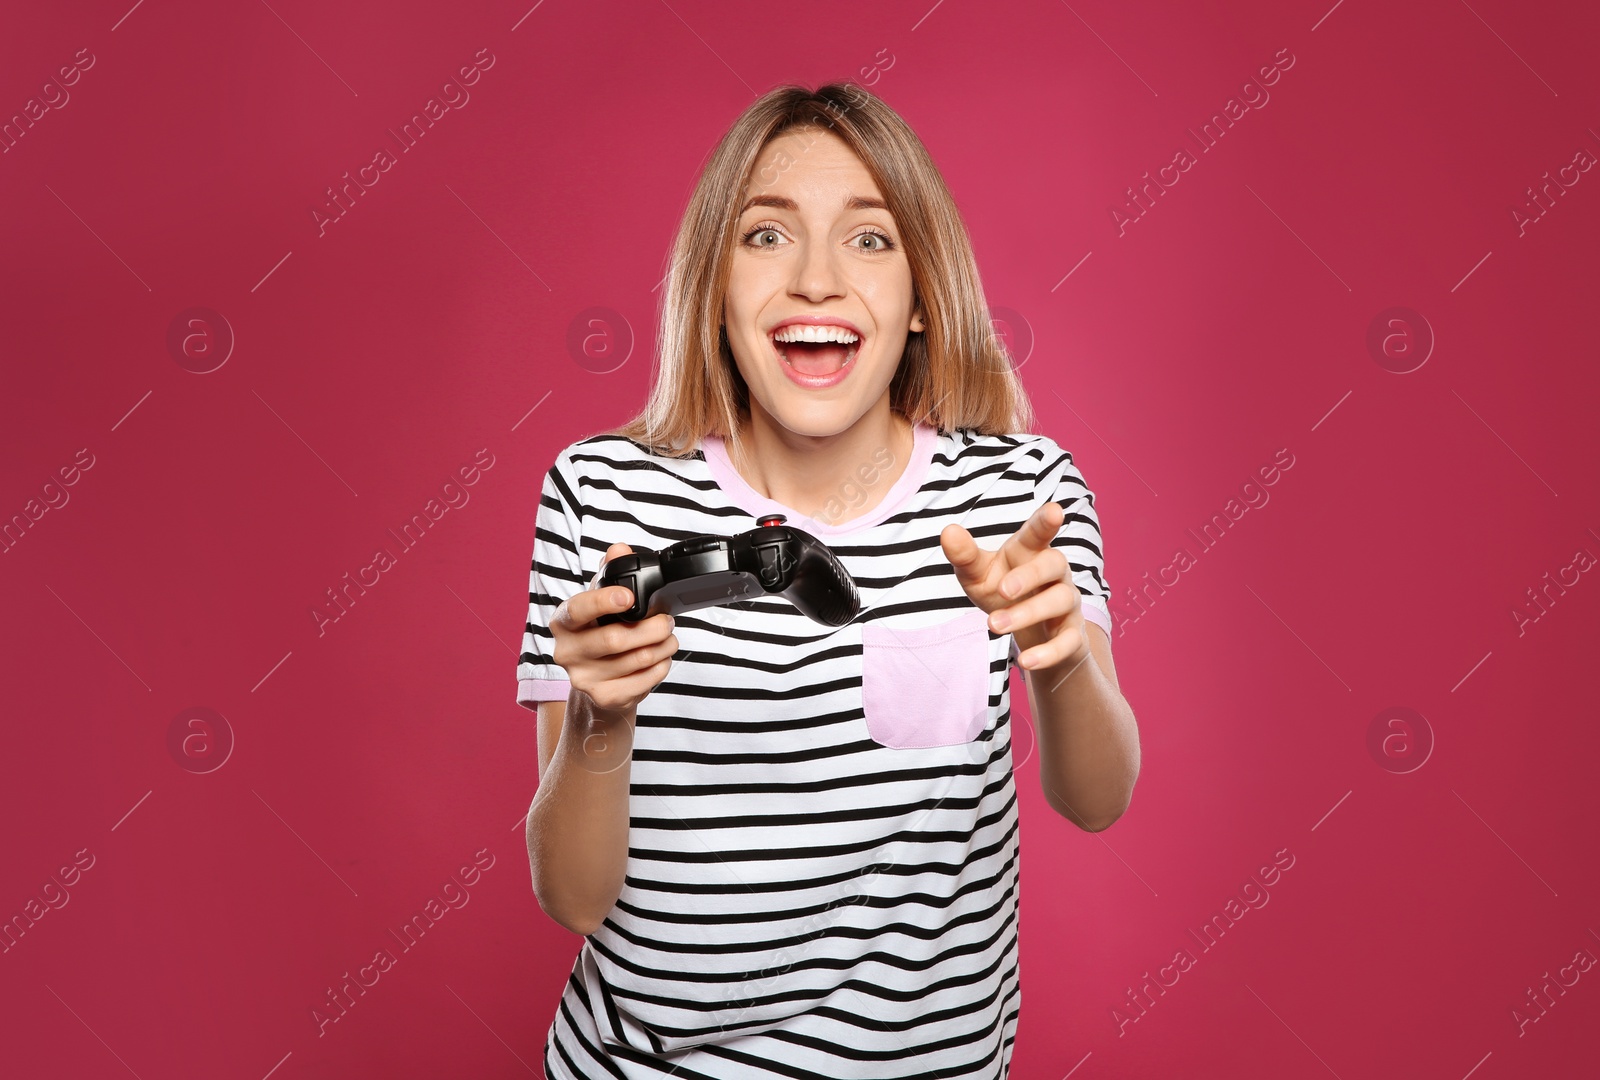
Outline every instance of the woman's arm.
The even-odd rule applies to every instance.
[[[541,777],[527,820],[526,834],[534,892],[543,911],[569,930],[586,936],[597,930],[621,893],[628,854],[630,774],[636,706],[611,711],[597,706],[586,692],[573,688],[566,703],[544,702],[539,707]],[[546,748],[551,733],[556,735],[553,751]]]
[[[539,705],[540,782],[528,814],[526,832],[534,893],[544,911],[568,929],[587,936],[598,928],[615,905],[623,886],[628,855],[631,764],[638,704],[667,676],[678,645],[671,616],[663,612],[638,621],[599,625],[601,615],[621,611],[633,602],[632,590],[625,586],[601,586],[596,583],[563,601],[548,618],[554,643],[549,656],[570,677],[567,703],[544,702]],[[628,544],[609,545],[603,562],[632,552]]]
[[[1141,762],[1136,718],[1119,689],[1107,634],[1098,624],[1084,620],[1085,649],[1053,666],[1024,670],[1040,752],[1041,781],[1049,803],[1058,813],[1087,831],[1098,832],[1112,825],[1128,807]]]
[[[1065,523],[1066,511],[1058,501],[1045,502],[997,551],[982,550],[963,526],[951,523],[940,535],[941,545],[969,599],[990,615],[989,629],[996,633],[1011,632],[1026,679],[1041,755],[1041,778],[1047,800],[1058,813],[1090,832],[1108,828],[1127,808],[1140,765],[1136,718],[1119,691],[1106,632],[1082,614],[1082,597],[1066,552],[1052,543]],[[1085,506],[1076,516],[1085,520],[1093,506]]]

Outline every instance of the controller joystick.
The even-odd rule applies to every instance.
[[[771,514],[759,518],[757,528],[735,536],[703,535],[689,538],[658,551],[644,547],[606,562],[596,576],[596,588],[621,585],[631,590],[634,603],[627,609],[598,616],[597,623],[634,622],[662,612],[672,614],[774,594],[781,595],[812,620],[831,626],[843,626],[859,614],[860,602],[855,582],[830,550],[809,532],[783,524],[786,515]]]

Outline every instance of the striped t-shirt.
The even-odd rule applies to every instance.
[[[1095,500],[1068,453],[1043,434],[986,435],[919,424],[905,470],[867,514],[822,510],[816,520],[762,496],[739,476],[720,437],[706,435],[687,459],[665,458],[626,436],[596,435],[565,447],[546,474],[537,515],[526,629],[517,671],[519,704],[568,698],[567,673],[553,662],[549,620],[561,601],[590,586],[611,543],[659,549],[691,536],[742,534],[771,512],[826,543],[858,584],[862,611],[842,628],[815,623],[778,595],[678,613],[674,632],[680,645],[667,676],[638,706],[630,780],[630,834],[624,886],[602,926],[584,939],[546,1039],[545,1068],[549,1078],[824,1078],[1002,1078],[1008,1074],[1019,1013],[1017,798],[1013,775],[1008,675],[1018,650],[964,594],[938,543],[942,528],[958,522],[986,549],[996,549],[1048,500],[1060,502],[1066,520],[1053,544],[1067,554],[1086,618],[1111,631]],[[859,505],[897,470],[885,448],[838,495],[837,506]]]

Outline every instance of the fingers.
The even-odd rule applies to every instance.
[[[595,636],[596,650],[590,659],[599,680],[619,679],[647,669],[671,657],[678,651],[679,641],[671,630],[667,615],[661,614],[632,625],[620,623],[598,628],[590,632]]]
[[[1034,554],[1048,549],[1065,520],[1065,511],[1057,502],[1051,501],[1044,504],[1030,516],[1020,529],[1004,542],[999,551],[1009,565],[1018,566],[1028,561]]]
[[[668,656],[655,664],[599,685],[592,691],[586,691],[599,707],[610,709],[620,708],[629,703],[637,702],[650,692],[664,679],[670,668],[671,660]]]
[[[586,626],[602,615],[625,609],[633,603],[632,591],[624,586],[598,587],[607,563],[620,556],[633,553],[631,547],[625,543],[617,542],[608,547],[596,572],[590,580],[588,587],[574,596],[562,606],[566,609],[569,628],[575,630]]]
[[[1068,676],[1091,655],[1086,634],[1081,625],[1075,629],[1066,629],[1046,643],[1023,650],[1018,657],[1019,666],[1027,670],[1053,667],[1064,664],[1076,657]]]
[[[587,625],[573,632],[563,628],[556,633],[553,654],[554,661],[565,669],[574,682],[591,686],[622,679],[651,669],[662,661],[670,659],[678,650],[679,642],[672,630],[672,618],[664,612],[635,623],[619,622],[601,626]]]
[[[636,702],[654,689],[669,673],[679,643],[674,635],[668,634],[663,640],[651,642],[625,651],[590,659],[571,668],[575,684],[581,686],[598,702],[608,702],[607,707],[618,707],[625,702]],[[598,629],[592,633],[623,628],[619,625]],[[635,634],[649,623],[642,623],[631,629]]]
[[[964,587],[981,582],[988,564],[982,557],[986,554],[976,543],[970,532],[958,524],[952,523],[940,532],[940,543],[945,556],[954,569],[958,582]]]
[[[563,635],[581,650],[581,655],[572,658],[576,660],[592,659],[599,660],[632,654],[643,648],[652,647],[669,638],[673,629],[673,618],[666,613],[660,613],[635,622],[620,621],[604,625],[585,624],[572,633]]]
[[[1081,603],[1078,591],[1070,582],[1059,581],[1024,600],[991,613],[989,621],[990,628],[996,633],[1015,633],[1020,629],[1065,616]]]
[[[673,632],[673,618],[666,613],[659,613],[635,622],[619,622],[596,627],[585,632],[595,644],[594,655],[602,657],[621,655],[664,640]]]
[[[553,661],[567,671],[574,687],[583,690],[601,708],[619,708],[637,703],[666,677],[680,642],[672,633],[673,619],[665,612],[634,621],[597,624],[602,615],[619,613],[636,602],[633,590],[624,585],[600,586],[607,562],[633,552],[630,546],[621,542],[608,546],[598,570],[586,588],[561,603],[551,621],[554,636]]]
[[[1022,564],[1008,571],[997,585],[1002,596],[1009,600],[1024,596],[1036,589],[1070,577],[1070,564],[1064,552],[1057,548],[1048,547]]]
[[[632,553],[632,549],[627,544],[619,542],[609,546],[603,556],[600,565],[590,580],[589,587],[593,588],[597,586],[604,572],[606,565],[615,558]]]
[[[572,630],[584,629],[593,623],[599,616],[623,610],[633,603],[633,593],[625,586],[617,585],[583,590],[565,601],[562,606],[566,612],[566,627]],[[561,618],[559,612],[551,621],[557,621]]]

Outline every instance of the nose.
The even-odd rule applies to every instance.
[[[795,262],[794,277],[789,288],[792,294],[817,302],[843,295],[842,273],[838,254],[830,241],[818,243],[807,241],[802,243],[802,248]]]

